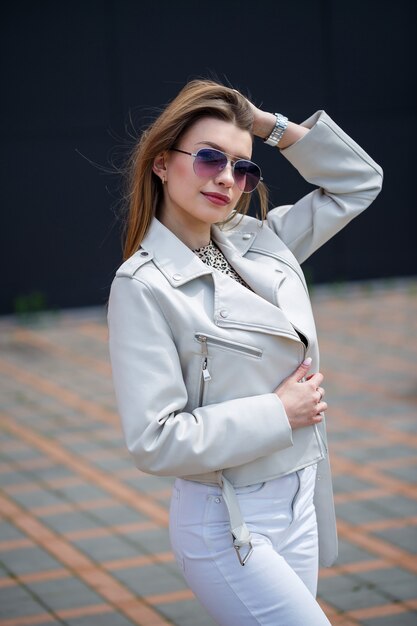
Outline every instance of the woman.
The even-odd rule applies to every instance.
[[[257,109],[239,92],[210,81],[193,81],[184,88],[143,135],[135,151],[132,168],[130,210],[127,225],[124,262],[112,285],[109,306],[110,350],[116,394],[127,445],[138,468],[151,474],[176,476],[170,512],[170,537],[175,556],[188,584],[219,625],[234,626],[264,625],[321,626],[329,623],[315,599],[318,564],[330,565],[336,557],[337,543],[323,411],[328,407],[324,400],[323,376],[319,371],[317,340],[306,284],[299,264],[371,203],[381,189],[382,173],[378,165],[323,112],[318,112],[300,126],[282,116]],[[250,161],[254,136],[279,149],[308,182],[320,187],[293,205],[275,208],[266,214],[267,197],[259,167]],[[246,215],[251,191],[259,191],[262,221]]]

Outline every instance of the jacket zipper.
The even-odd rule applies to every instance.
[[[196,333],[195,337],[200,343],[202,347],[203,353],[208,357],[208,346],[209,344],[227,349],[252,356],[258,358],[262,357],[262,350],[258,348],[226,340],[200,333]]]
[[[206,338],[201,334],[201,348],[203,356],[201,368],[201,372],[199,392],[199,407],[202,407],[206,384],[211,380],[211,376],[208,367],[208,350]]]

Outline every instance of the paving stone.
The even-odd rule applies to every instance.
[[[10,496],[13,499],[25,508],[30,509],[35,507],[60,505],[63,503],[63,499],[51,492],[40,487],[34,490],[14,493]],[[26,475],[26,482],[28,479]]]
[[[336,503],[336,513],[343,519],[354,524],[359,524],[377,521],[389,518],[395,519],[410,516],[417,515],[416,502],[408,498],[397,496],[388,496],[375,499],[347,502],[345,503]]]
[[[36,468],[30,471],[30,473],[35,480],[44,481],[55,480],[61,478],[67,478],[76,476],[73,471],[64,466],[57,465],[51,467],[43,468]]]
[[[403,458],[412,457],[416,456],[416,449],[403,445],[390,445],[385,447],[373,447],[355,448],[353,447],[340,450],[340,453],[344,456],[356,460],[368,462],[374,460],[378,461],[382,459]]]
[[[153,491],[157,491],[168,488],[172,485],[175,479],[174,478],[170,478],[140,474],[138,472],[138,477],[130,478],[125,481],[128,484],[141,493],[152,493]]]
[[[177,626],[216,626],[216,622],[212,619],[205,609],[197,600],[192,599],[174,603],[167,603],[156,605],[157,609]]]
[[[372,619],[366,619],[361,622],[362,626],[416,626],[417,622],[417,611],[411,612],[385,616]]]
[[[80,502],[99,499],[106,498],[108,497],[108,493],[103,490],[102,489],[91,484],[79,484],[75,485],[70,485],[61,487],[55,490],[58,493],[64,498],[71,501],[76,502]]]
[[[169,571],[162,565],[157,564],[155,565],[148,565],[136,568],[128,568],[114,571],[113,575],[121,581],[127,586],[137,595],[144,596],[182,590],[188,588],[181,573],[174,574]]]
[[[42,521],[55,531],[59,533],[65,533],[80,530],[92,529],[101,527],[100,521],[93,518],[86,513],[79,511],[71,511],[60,514],[43,516]]]
[[[28,478],[26,474],[22,472],[18,471],[13,471],[9,472],[4,472],[0,473],[0,487],[4,487],[28,482]]]
[[[386,541],[414,554],[417,553],[417,526],[408,526],[403,528],[393,528],[375,532],[375,534]]]
[[[5,551],[0,554],[0,560],[3,566],[17,576],[33,572],[43,571],[51,569],[57,569],[63,567],[60,563],[54,559],[45,551],[36,546]]]
[[[156,528],[158,529],[153,529],[128,533],[125,536],[129,538],[139,549],[139,550],[145,554],[171,551],[171,546],[168,533],[168,529],[162,528]]]
[[[66,626],[134,626],[134,623],[129,620],[120,613],[110,612],[112,613],[105,613],[95,616],[89,616],[70,619],[66,618],[65,622]]]
[[[328,578],[319,583],[318,596],[322,598],[333,606],[343,611],[349,611],[351,610],[382,605],[387,603],[387,599],[384,595],[367,583],[343,576],[337,576],[333,578]]]
[[[360,491],[372,489],[374,488],[374,485],[364,481],[360,480],[355,477],[347,475],[338,475],[333,478],[333,487],[335,493],[349,493],[353,491]]]
[[[15,586],[14,587],[0,588],[0,617],[6,619],[28,616],[31,615],[42,614],[46,612],[45,607],[41,604],[27,591],[23,587]]]
[[[27,537],[13,525],[5,521],[0,521],[0,542],[9,541],[25,538]],[[0,561],[1,559],[1,551],[0,553]]]
[[[95,509],[90,510],[90,514],[99,520],[105,525],[114,525],[136,523],[148,521],[148,517],[139,511],[134,510],[127,506],[121,505],[115,505],[117,506],[95,508]]]
[[[103,598],[96,593],[78,579],[74,578],[63,578],[61,579],[26,583],[28,588],[47,606],[54,611],[58,611],[73,608],[99,604],[103,603]]]
[[[337,558],[336,565],[345,565],[349,563],[356,563],[360,561],[367,561],[375,558],[375,555],[370,552],[368,552],[362,548],[358,548],[357,546],[350,542],[343,539],[339,538],[339,553]]]
[[[397,478],[406,482],[414,484],[417,483],[417,465],[411,465],[407,466],[394,468],[388,468],[383,470],[384,474]]]
[[[137,546],[123,538],[112,535],[114,536],[95,537],[91,537],[87,539],[77,539],[72,542],[80,549],[94,560],[100,562],[111,560],[127,558],[132,558],[141,554]]]
[[[417,577],[409,571],[396,567],[398,568],[389,568],[377,569],[364,572],[355,573],[355,578],[369,585],[375,589],[386,595],[387,599],[394,602],[404,600],[412,599],[417,597]]]

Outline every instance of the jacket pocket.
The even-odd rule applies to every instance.
[[[211,346],[233,351],[248,356],[261,359],[263,351],[259,348],[245,344],[236,342],[206,334],[207,333],[196,333],[195,338],[200,344],[205,355],[208,356],[208,347]]]
[[[262,358],[262,350],[258,348],[246,344],[238,343],[225,339],[220,338],[204,333],[195,333],[195,338],[200,345],[202,358],[200,368],[199,386],[197,398],[199,407],[204,406],[206,397],[207,387],[212,378],[209,368],[209,347],[214,347],[220,349],[224,349],[241,355],[248,356],[258,359]]]

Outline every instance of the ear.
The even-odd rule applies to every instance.
[[[164,183],[167,177],[166,160],[166,153],[161,153],[161,154],[157,156],[154,160],[152,170],[153,168],[153,171],[162,181]]]

